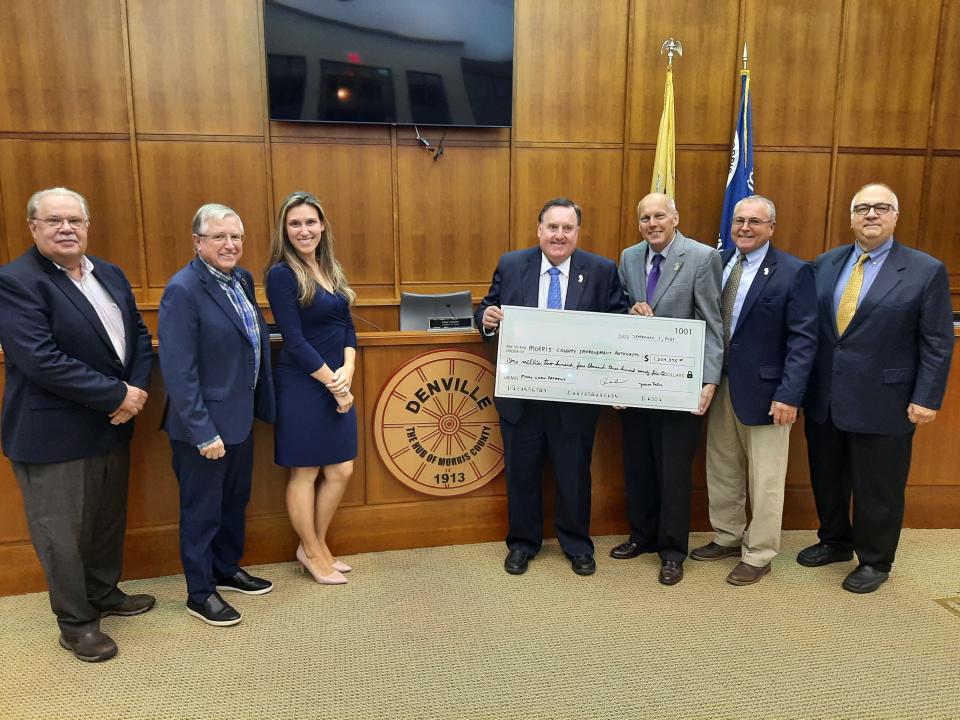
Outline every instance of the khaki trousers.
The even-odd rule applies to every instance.
[[[728,379],[723,377],[710,408],[706,452],[706,473],[711,525],[715,531],[713,542],[724,547],[742,546],[742,561],[759,568],[767,565],[779,552],[785,478],[788,461],[790,426],[764,425],[747,427],[736,418],[731,402]],[[749,496],[751,518],[748,525],[746,503]]]

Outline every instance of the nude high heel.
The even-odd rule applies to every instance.
[[[301,545],[297,548],[296,557],[303,567],[313,578],[318,584],[333,585],[340,585],[345,584],[349,581],[338,571],[334,570],[330,574],[324,575],[319,574],[312,566]]]
[[[342,573],[350,572],[353,568],[349,565],[341,560],[337,559],[332,564],[333,569]]]

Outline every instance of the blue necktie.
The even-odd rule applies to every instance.
[[[652,258],[652,267],[648,275],[646,290],[646,302],[651,303],[661,274],[660,265],[664,257],[659,254],[654,254]]]
[[[562,309],[561,289],[559,280],[560,270],[556,267],[551,267],[548,271],[550,275],[550,282],[547,299],[547,309]]]

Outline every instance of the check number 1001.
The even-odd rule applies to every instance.
[[[461,483],[465,482],[465,474],[462,472],[452,472],[450,473],[439,473],[434,475],[434,479],[437,484]]]
[[[675,331],[677,335],[693,335],[693,329],[688,327],[675,327]]]

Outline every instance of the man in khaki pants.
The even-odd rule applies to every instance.
[[[707,483],[711,524],[716,532],[712,541],[690,553],[693,559],[706,561],[738,556],[742,560],[726,578],[733,585],[751,585],[770,572],[771,562],[779,550],[785,476],[788,462],[789,436],[805,391],[817,347],[817,304],[812,266],[770,245],[776,223],[775,204],[760,195],[742,199],[735,208],[731,232],[737,247],[724,252],[721,303],[725,348],[722,378],[709,414],[707,448]],[[749,494],[752,518],[747,525],[746,502]]]

